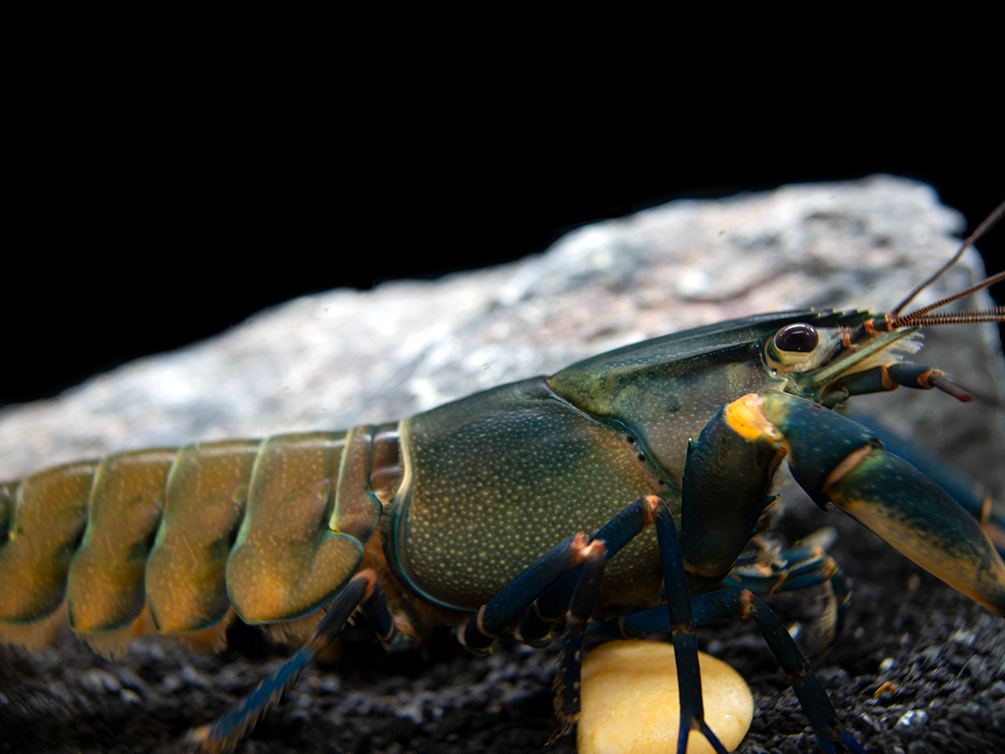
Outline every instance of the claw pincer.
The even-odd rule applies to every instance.
[[[786,456],[794,478],[821,508],[830,502],[880,536],[893,547],[938,578],[1000,615],[1005,615],[1005,565],[978,521],[934,482],[905,461],[885,450],[875,435],[864,426],[810,401],[773,390],[741,397],[719,412],[689,452],[688,462],[734,467],[730,474],[733,479],[749,477],[751,448],[775,447]],[[777,464],[776,456],[761,465],[764,469]],[[682,544],[689,537],[685,520]],[[762,495],[757,487],[748,494]],[[699,562],[693,554],[690,563]]]

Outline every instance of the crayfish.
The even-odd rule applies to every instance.
[[[936,389],[965,400],[968,393],[931,364],[914,362],[918,329],[946,322],[1001,322],[1002,310],[942,314],[930,306],[905,313],[906,301],[888,314],[801,309],[719,322],[608,351],[546,376],[515,381],[393,422],[356,426],[346,432],[312,432],[130,452],[35,473],[1,488],[0,625],[8,642],[37,646],[63,621],[101,653],[120,654],[149,625],[162,634],[219,644],[232,624],[266,625],[306,639],[303,648],[239,706],[199,732],[207,751],[234,745],[354,614],[368,622],[388,649],[405,650],[427,640],[438,625],[454,626],[467,649],[485,654],[505,632],[534,647],[563,636],[556,701],[560,734],[575,724],[579,708],[578,673],[585,638],[643,637],[669,630],[679,660],[681,752],[690,732],[718,743],[704,722],[696,664],[696,623],[751,617],[790,679],[817,738],[826,751],[836,739],[859,748],[782,623],[757,595],[819,585],[830,595],[823,631],[834,636],[845,618],[851,588],[841,569],[821,547],[796,545],[771,551],[747,547],[771,518],[773,478],[783,459],[816,504],[837,506],[934,574],[1000,616],[1005,612],[1005,566],[995,548],[1002,524],[984,497],[956,501],[935,482],[886,450],[874,431],[837,413],[849,398],[898,388]],[[995,279],[962,291],[967,296]]]

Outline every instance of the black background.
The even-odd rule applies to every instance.
[[[855,140],[839,130],[807,133],[762,128],[739,139],[729,132],[701,133],[700,127],[657,137],[605,141],[530,124],[519,129],[399,131],[393,122],[371,133],[358,126],[340,138],[316,129],[301,136],[289,124],[273,137],[264,129],[241,131],[232,119],[194,125],[178,116],[147,130],[141,123],[95,136],[93,130],[42,135],[48,151],[28,150],[28,167],[17,179],[3,292],[5,366],[0,372],[0,405],[50,397],[90,376],[143,355],[172,349],[225,330],[258,310],[303,294],[341,286],[368,289],[388,279],[438,276],[451,271],[483,267],[543,250],[564,233],[587,222],[624,215],[679,197],[719,197],[797,182],[851,179],[885,171],[934,184],[944,203],[963,211],[973,229],[1005,196],[992,128],[906,130],[904,122],[860,129]],[[1002,269],[1005,226],[978,243],[992,273]],[[991,293],[1004,300],[1000,285]]]

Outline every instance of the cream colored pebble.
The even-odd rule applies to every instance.
[[[679,718],[679,700],[674,650],[670,644],[650,641],[611,641],[592,650],[583,663],[581,694],[581,714],[578,724],[578,754],[664,754],[675,751]],[[753,700],[749,688],[742,677],[726,663],[699,652],[705,720],[725,748],[731,752],[741,742],[750,725],[753,712]],[[687,754],[702,754],[715,752],[702,735],[691,732]]]

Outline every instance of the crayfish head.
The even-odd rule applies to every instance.
[[[868,314],[838,315],[841,327],[820,331],[807,324],[791,324],[782,328],[766,343],[764,357],[766,366],[776,374],[788,376],[793,386],[788,392],[833,407],[851,395],[892,390],[902,385],[914,388],[937,388],[964,402],[972,399],[966,390],[948,380],[940,370],[903,360],[903,356],[918,351],[921,346],[920,328],[948,324],[1005,323],[1005,307],[999,306],[983,310],[936,312],[944,307],[1005,279],[1005,273],[1000,273],[908,314],[899,313],[917,294],[933,282],[956,261],[976,236],[990,228],[1005,212],[1004,201],[974,235],[966,241],[954,258],[915,290],[889,313],[874,317]]]
[[[815,326],[810,323],[794,323],[781,328],[764,345],[764,365],[775,375],[786,379],[786,392],[833,407],[851,395],[895,389],[899,384],[887,375],[890,368],[905,363],[905,357],[915,353],[922,347],[922,336],[915,327],[892,331],[876,330],[867,325],[874,321],[867,312],[838,315],[835,326]]]

